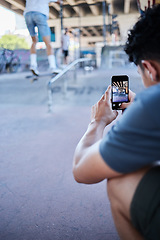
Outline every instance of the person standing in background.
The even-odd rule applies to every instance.
[[[68,63],[68,58],[69,50],[70,38],[68,33],[68,29],[66,28],[65,27],[65,32],[62,37],[62,49],[64,57],[64,64],[67,65]]]
[[[32,44],[30,50],[30,69],[34,75],[39,75],[39,72],[37,68],[37,64],[36,45],[38,41],[37,36],[35,29],[36,26],[38,29],[38,31],[42,38],[46,46],[46,50],[48,58],[49,66],[51,73],[59,73],[60,71],[61,70],[56,67],[56,62],[55,57],[53,54],[53,50],[51,44],[51,36],[50,29],[48,25],[47,21],[49,14],[49,5],[50,0],[26,0],[26,7],[24,13],[24,15],[27,27],[29,32],[32,39]],[[54,0],[51,2],[60,2],[60,0]]]

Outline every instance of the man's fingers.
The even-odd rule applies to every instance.
[[[116,118],[118,115],[118,111],[114,110],[113,111],[113,112]]]
[[[105,99],[105,95],[103,94],[100,100],[104,100]]]
[[[110,100],[110,94],[111,86],[109,85],[107,89],[103,95],[102,96],[100,100],[101,102],[101,100],[108,101]]]
[[[109,85],[105,93],[105,99],[106,101],[110,101],[110,96],[111,86]]]
[[[121,109],[125,109],[131,104],[129,103],[122,103],[121,105]]]

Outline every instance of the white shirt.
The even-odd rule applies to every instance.
[[[28,12],[34,11],[39,12],[47,16],[48,18],[49,14],[49,2],[55,2],[58,0],[51,0],[53,1],[49,0],[26,0],[26,7],[24,13],[24,15]]]
[[[69,45],[70,41],[70,38],[68,34],[64,34],[62,38],[62,49],[64,50],[68,50]]]

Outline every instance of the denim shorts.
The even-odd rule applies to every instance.
[[[27,12],[25,15],[25,19],[27,27],[31,36],[32,37],[37,35],[36,30],[35,32],[35,27],[39,28],[38,29],[38,31],[42,38],[46,36],[50,36],[50,29],[47,22],[47,16],[41,13],[34,11],[30,11],[32,12]]]

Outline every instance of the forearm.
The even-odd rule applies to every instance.
[[[88,129],[87,130],[79,142],[76,148],[74,158],[74,163],[75,165],[78,164],[78,163],[84,154],[88,151],[90,146],[91,146],[95,143],[101,139],[102,139],[103,135],[103,134],[105,127],[104,123],[100,123],[95,121],[93,121],[88,125]]]
[[[88,127],[84,135],[79,142],[76,148],[74,156],[73,165],[73,174],[76,181],[80,183],[96,183],[101,181],[111,176],[115,176],[116,172],[111,169],[104,161],[100,153],[99,148],[100,142],[103,137],[104,130],[106,126],[107,126],[115,120],[119,112],[115,111],[112,111],[110,101],[110,88],[109,86],[105,93],[101,98],[96,104],[92,106],[91,115],[91,122]]]

